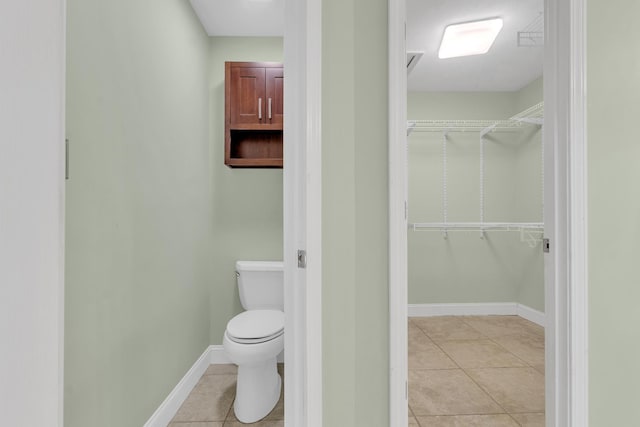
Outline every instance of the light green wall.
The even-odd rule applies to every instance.
[[[515,196],[515,220],[519,222],[543,222],[543,196],[542,129],[537,127],[529,127],[519,135],[517,144],[516,161],[514,174],[516,191]],[[542,249],[539,243],[533,248],[520,241],[519,233],[514,233],[517,240],[517,247],[512,254],[518,257],[519,267],[518,278],[515,284],[517,288],[516,302],[543,312],[545,311],[544,260]],[[542,85],[535,84],[539,87],[538,97],[532,95],[530,100],[518,107],[519,112],[536,104],[542,100]],[[527,99],[525,95],[520,99]]]
[[[409,120],[431,119],[436,120],[462,119],[477,120],[487,120],[510,117],[515,109],[514,96],[509,92],[409,92],[407,98],[407,116]]]
[[[141,427],[205,349],[209,346],[209,286],[211,282],[212,207],[208,131],[208,66],[209,42],[188,2],[168,0],[150,2],[138,0],[90,1],[68,0],[67,131],[71,146],[71,179],[67,181],[66,208],[65,385],[65,427]]]
[[[487,232],[482,240],[477,232],[450,232],[445,240],[440,232],[410,232],[408,238],[409,284],[409,304],[495,302],[518,302],[539,310],[544,311],[543,265],[540,246],[530,247],[521,241],[519,233]],[[538,222],[542,220],[541,189],[541,132],[533,127],[519,133],[494,133],[487,135],[485,144],[484,217],[486,222]],[[540,101],[542,97],[542,85],[540,79],[518,92],[468,93],[408,93],[408,118],[413,119],[496,119],[507,118]],[[442,153],[443,137],[441,133],[413,132],[409,138],[409,222],[443,222],[443,162]],[[447,144],[447,178],[448,222],[480,222],[480,162],[479,133],[450,132]]]
[[[640,271],[637,266],[640,259],[640,195],[637,188],[640,178],[640,149],[637,126],[640,109],[640,28],[637,24],[637,17],[640,13],[640,2],[624,0],[613,0],[605,2],[589,0],[587,28],[588,165],[589,335],[589,398],[590,426],[636,426],[640,417],[639,397],[640,393],[640,344],[638,329],[640,322]]]
[[[210,77],[209,81],[211,161],[213,193],[213,227],[215,242],[211,256],[211,263],[216,273],[210,282],[211,290],[210,303],[211,319],[210,338],[211,344],[221,344],[227,322],[236,314],[242,311],[237,290],[235,271],[235,260],[283,260],[283,196],[282,169],[230,168],[224,165],[224,61],[268,61],[283,62],[283,38],[212,37],[210,51]]]
[[[539,77],[539,78],[533,81],[524,87],[520,90],[514,93],[515,97],[515,111],[520,112],[542,101],[543,87],[543,77]]]
[[[389,418],[388,403],[388,254],[387,105],[387,2],[383,0],[323,0],[322,135],[322,169],[323,307],[323,399],[324,426],[375,427],[388,427]]]

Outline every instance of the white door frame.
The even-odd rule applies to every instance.
[[[64,285],[64,197],[65,59],[65,0],[26,0],[17,2],[3,2],[0,9],[0,127],[2,134],[0,149],[0,311],[2,318],[0,325],[0,396],[4,425],[63,427]]]
[[[321,0],[285,0],[285,11],[284,63],[287,82],[285,86],[284,169],[284,252],[285,274],[285,426],[290,427],[322,427],[322,390],[321,219],[321,13]],[[298,250],[306,250],[306,268],[298,268]]]
[[[408,173],[406,140],[407,136],[407,82],[405,26],[406,18],[406,0],[389,0],[389,169],[389,311],[390,327],[389,331],[390,351],[390,427],[405,427],[408,423],[408,340],[407,336],[408,298],[407,247],[407,227]]]
[[[587,223],[586,92],[586,0],[546,0],[545,67],[544,97],[545,101],[545,126],[544,130],[545,156],[545,172],[545,234],[552,240],[551,253],[545,256],[545,308],[547,321],[546,346],[546,426],[551,427],[582,427],[588,425],[588,386]]]
[[[545,0],[545,54],[544,79],[545,125],[544,129],[545,155],[546,174],[545,195],[545,233],[551,240],[551,253],[545,256],[546,368],[546,427],[583,427],[588,425],[587,300],[587,223],[586,216],[587,184],[586,165],[586,0]],[[406,0],[389,0],[389,136],[390,294],[390,427],[403,427],[407,426],[408,374],[407,349],[407,225],[406,211],[407,189],[406,124],[406,71],[405,40]]]

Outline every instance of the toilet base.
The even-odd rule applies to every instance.
[[[235,415],[238,420],[243,423],[252,423],[258,421],[266,416],[275,406],[279,400],[282,384],[281,378],[277,371],[277,365],[276,358],[274,357],[264,361],[251,365],[243,364],[238,366],[236,393],[234,408]]]

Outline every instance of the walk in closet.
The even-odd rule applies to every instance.
[[[409,425],[545,426],[545,367],[544,329],[545,315],[544,249],[545,154],[543,132],[545,118],[543,93],[544,21],[542,0],[482,0],[478,1],[408,0],[407,31],[408,104],[407,109],[408,219]],[[444,45],[450,31],[460,34],[471,33],[475,44],[484,32],[494,32],[486,51],[450,57]]]
[[[542,132],[544,108],[540,101],[518,112],[509,111],[517,108],[507,95],[501,94],[455,94],[462,105],[452,104],[447,115],[456,119],[428,119],[429,95],[411,93],[408,128],[409,197],[409,297],[415,313],[428,308],[430,304],[494,304],[516,303],[542,312],[544,303],[541,244],[543,236],[543,188],[544,178]],[[438,103],[438,114],[444,116],[443,103]],[[535,81],[531,89],[541,89],[541,81]],[[492,113],[494,119],[478,118]],[[466,110],[468,120],[459,112]]]

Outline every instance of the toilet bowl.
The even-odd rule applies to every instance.
[[[277,370],[277,356],[284,348],[284,313],[279,311],[256,310],[254,311],[245,311],[230,321],[224,336],[223,345],[230,360],[238,366],[236,394],[234,405],[234,411],[237,419],[242,422],[247,423],[255,422],[265,417],[276,405],[280,396],[282,382]],[[272,317],[279,317],[281,325],[278,331],[270,333],[266,336],[251,337],[250,335],[261,335],[263,332],[249,333],[252,327],[246,324],[244,333],[231,334],[230,330],[234,330],[232,323],[242,316],[252,319],[253,327],[260,329],[265,323],[253,323],[268,321],[264,318]]]
[[[265,417],[275,406],[279,400],[282,384],[281,378],[277,371],[277,356],[284,350],[284,323],[285,319],[281,301],[283,299],[282,262],[256,262],[238,261],[236,265],[241,302],[246,311],[237,315],[228,322],[223,339],[223,347],[228,357],[238,368],[234,414],[239,421],[245,423],[253,423]]]

